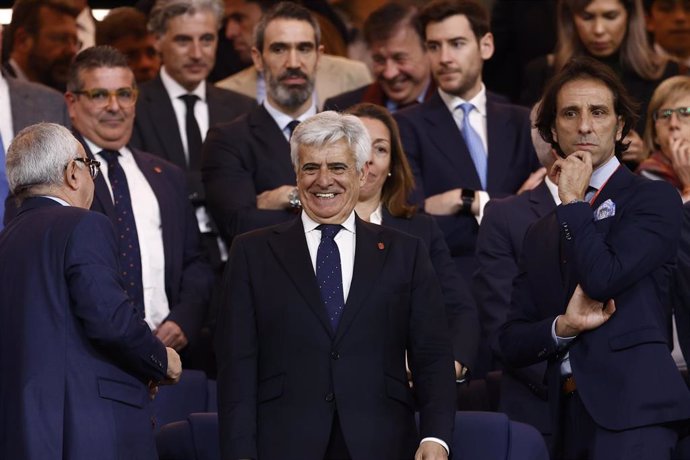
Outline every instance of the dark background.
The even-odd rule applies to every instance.
[[[136,0],[125,1],[101,0],[100,1],[94,0],[89,0],[89,6],[93,9],[109,9],[121,6],[133,6],[136,2]],[[4,0],[0,0],[0,8],[11,8],[14,2],[15,1]]]

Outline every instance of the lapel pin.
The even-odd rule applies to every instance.
[[[159,174],[162,173],[162,169],[158,166],[156,166],[153,168],[155,172]]]
[[[383,250],[385,247],[385,246],[383,242],[379,242],[378,245],[377,244],[379,250]]]

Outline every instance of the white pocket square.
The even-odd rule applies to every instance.
[[[615,212],[616,208],[615,203],[610,199],[608,199],[600,205],[594,212],[594,220],[597,221],[614,216],[615,216]]]

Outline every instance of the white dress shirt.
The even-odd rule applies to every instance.
[[[145,320],[151,329],[155,330],[169,314],[170,310],[165,288],[165,256],[163,244],[162,227],[159,204],[155,195],[145,176],[139,168],[131,152],[127,147],[119,149],[120,154],[118,161],[125,174],[130,194],[133,214],[136,226],[141,258],[142,279],[145,315]],[[91,151],[96,159],[101,162],[100,169],[112,197],[113,193],[108,176],[108,164],[106,159],[100,155],[101,148],[89,140],[85,139]]]
[[[14,137],[14,133],[9,88],[7,82],[4,77],[0,74],[0,113],[5,115],[0,117],[0,133],[3,142],[5,153],[9,145]]]
[[[282,112],[270,104],[268,100],[265,100],[263,104],[265,108],[280,128],[288,142],[290,138],[290,132],[288,125],[293,119],[292,117]],[[305,112],[295,119],[301,122],[309,118],[317,113],[316,105],[312,97],[312,104]]]

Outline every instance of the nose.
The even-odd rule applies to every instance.
[[[105,109],[111,112],[115,112],[120,110],[120,106],[115,93],[111,92],[108,97],[108,102]]]
[[[193,40],[190,51],[190,56],[194,58],[200,58],[202,54],[201,45],[202,47],[200,40]]]
[[[671,115],[668,125],[669,125],[669,129],[679,129],[680,127],[680,119],[678,113],[674,111]]]
[[[451,55],[450,48],[446,43],[442,43],[440,48],[440,56],[441,62],[450,62],[451,60]]]
[[[289,49],[287,57],[287,61],[286,64],[288,68],[299,68],[300,66],[300,62],[299,58],[298,51],[295,47]]]
[[[595,35],[603,35],[605,32],[604,20],[600,18],[595,18],[597,19],[594,19],[593,27],[593,31]]]
[[[386,59],[383,70],[382,74],[383,78],[387,80],[391,80],[395,78],[399,73],[398,69],[392,59]]]
[[[591,115],[588,113],[584,113],[584,114],[580,116],[579,122],[578,129],[579,132],[584,134],[589,133],[592,131],[592,122]]]
[[[239,36],[240,30],[240,26],[238,22],[234,20],[228,20],[226,26],[225,31],[225,35],[228,40],[232,40]]]
[[[319,169],[318,176],[315,182],[320,187],[325,189],[329,187],[333,182],[331,173],[327,166],[325,166]]]

